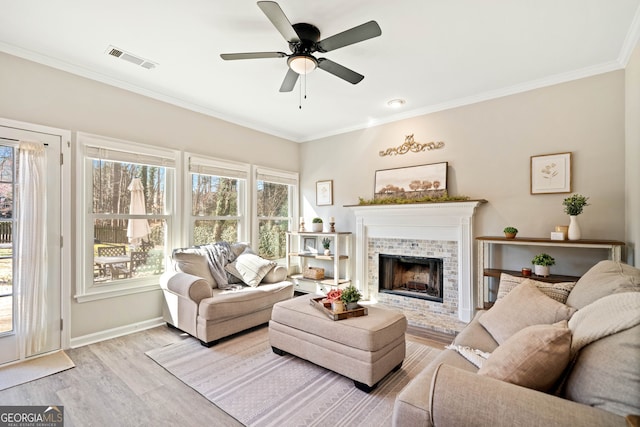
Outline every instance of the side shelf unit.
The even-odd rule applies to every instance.
[[[325,294],[331,290],[346,287],[351,283],[352,232],[287,232],[286,250],[287,254],[286,265],[290,279],[294,282],[296,291],[308,293]],[[332,267],[332,276],[326,276],[322,279],[303,278],[303,270],[310,265],[310,261],[316,267]],[[324,250],[322,244],[324,238],[331,240],[330,247],[330,254],[324,256]]]
[[[517,271],[491,268],[490,253],[492,245],[513,245],[559,247],[576,248],[576,249],[589,248],[607,249],[609,252],[609,259],[620,262],[622,249],[625,243],[620,241],[606,240],[553,240],[546,238],[530,238],[526,237],[510,239],[504,237],[492,236],[482,236],[476,238],[478,245],[477,260],[478,258],[477,285],[477,291],[478,295],[477,304],[477,308],[488,308],[493,303],[485,300],[488,294],[488,283],[486,279],[491,278],[500,278],[501,273],[506,273],[513,276],[522,277],[521,271]],[[533,278],[536,280],[554,283],[568,281],[575,281],[580,278],[575,276],[555,275],[551,275],[547,277],[534,276]]]

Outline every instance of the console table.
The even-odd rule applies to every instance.
[[[477,303],[477,307],[482,308],[487,307],[487,303],[491,304],[491,302],[485,300],[488,293],[488,284],[485,279],[490,277],[499,278],[502,272],[518,277],[522,277],[521,271],[517,271],[492,268],[488,254],[492,245],[515,245],[532,246],[563,247],[579,249],[584,248],[608,249],[609,253],[609,259],[620,262],[621,258],[622,248],[625,244],[624,242],[611,240],[595,240],[591,239],[579,240],[552,240],[548,238],[540,238],[518,237],[511,239],[498,236],[482,236],[476,238],[478,245],[478,255],[477,288],[478,294]],[[576,281],[580,278],[575,276],[555,275],[551,275],[547,277],[541,277],[535,276],[535,280],[550,282]]]

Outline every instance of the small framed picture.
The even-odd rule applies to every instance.
[[[318,206],[329,205],[333,205],[333,190],[332,186],[333,180],[326,180],[324,181],[317,181],[316,186],[316,205]]]
[[[530,190],[531,194],[570,193],[571,191],[571,152],[561,153],[531,156],[531,161]]]
[[[303,245],[302,252],[307,253],[317,253],[316,242],[316,238],[314,237],[304,237],[303,241]]]

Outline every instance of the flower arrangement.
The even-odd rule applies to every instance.
[[[337,300],[341,300],[342,293],[342,289],[333,289],[327,293],[326,299],[328,302],[332,302]]]
[[[581,214],[583,211],[584,207],[589,205],[587,202],[589,198],[579,194],[574,194],[569,197],[564,199],[563,204],[565,213],[571,216],[575,216]]]
[[[331,240],[330,239],[325,237],[325,238],[322,239],[322,244],[324,248],[328,250],[330,247]]]
[[[315,217],[312,219],[312,223],[316,223],[317,225],[317,223],[322,224],[323,222],[322,218],[319,217]]]

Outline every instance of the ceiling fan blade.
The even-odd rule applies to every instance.
[[[297,81],[299,74],[294,71],[290,69],[288,69],[288,71],[282,84],[279,91],[282,92],[288,92],[292,91]]]
[[[325,58],[318,58],[318,67],[323,70],[328,72],[336,76],[353,84],[359,83],[364,77],[364,76],[349,69],[339,64]]]
[[[251,59],[274,58],[278,58],[287,57],[288,55],[282,52],[249,52],[245,53],[233,53],[221,54],[220,57],[224,60],[234,60]]]
[[[290,22],[278,4],[272,1],[258,1],[257,3],[259,7],[276,28],[287,41],[291,43],[296,43],[300,41],[298,35]]]
[[[332,36],[318,42],[319,51],[323,52],[327,52],[372,38],[376,37],[381,35],[381,30],[378,24],[374,21],[370,21],[368,22]]]

